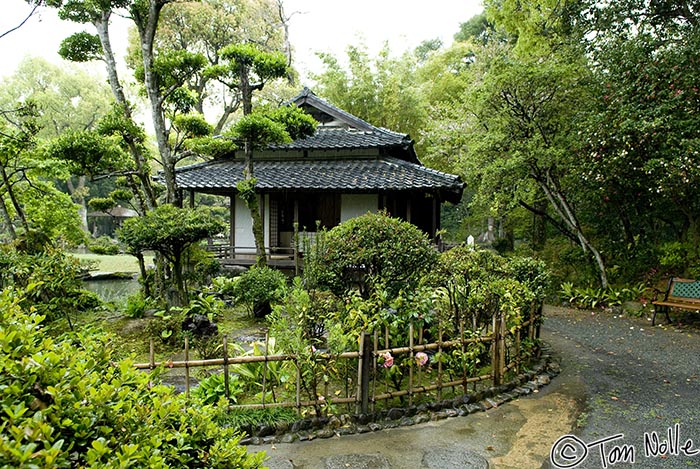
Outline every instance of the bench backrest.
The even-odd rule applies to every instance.
[[[669,283],[669,287],[667,291],[666,300],[673,300],[688,303],[696,303],[700,304],[700,281],[678,278],[672,278]]]

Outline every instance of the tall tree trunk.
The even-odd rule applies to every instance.
[[[85,190],[86,176],[79,176],[77,185],[74,185],[72,178],[68,178],[66,182],[71,199],[79,206],[78,213],[80,218],[81,230],[90,235],[87,220],[87,209],[84,190]]]
[[[141,50],[144,69],[144,79],[146,91],[149,99],[152,120],[162,167],[166,190],[166,201],[178,207],[182,207],[182,195],[177,186],[175,175],[175,167],[176,161],[170,146],[168,136],[169,132],[166,122],[163,107],[163,97],[160,92],[157,76],[154,70],[154,44],[157,27],[161,10],[168,1],[150,1],[146,17],[140,16],[140,12],[134,11],[134,21],[137,27],[141,42]]]
[[[538,174],[533,171],[530,173],[538,183],[557,214],[570,231],[575,235],[580,246],[584,253],[590,253],[594,260],[599,276],[601,288],[606,289],[609,287],[606,271],[605,264],[601,254],[590,241],[584,233],[574,212],[551,173],[551,170],[547,169],[544,175]]]
[[[17,236],[12,220],[5,203],[4,196],[0,194],[0,211],[2,212],[3,218],[7,227],[8,232],[13,240],[17,239]]]
[[[251,142],[247,140],[244,143],[244,155],[245,159],[244,174],[247,184],[245,192],[242,197],[252,217],[252,229],[255,242],[256,252],[257,257],[256,262],[256,266],[266,266],[267,262],[264,237],[264,226],[259,204],[258,196],[255,192],[255,185],[253,155],[253,146]],[[240,86],[242,95],[243,115],[248,115],[252,113],[252,98],[253,90],[249,80],[247,71],[244,66],[242,64],[240,73],[241,81]]]
[[[30,229],[23,209],[19,203],[17,199],[12,185],[7,174],[6,170],[4,166],[0,166],[0,173],[8,195],[18,218],[19,218],[20,222],[26,233],[28,233]]]
[[[118,75],[116,62],[110,40],[109,29],[110,11],[105,11],[100,18],[93,22],[101,42],[103,52],[103,56],[106,66],[109,83],[116,101],[119,105],[126,118],[133,121],[131,109],[130,105],[125,95]],[[157,204],[156,197],[151,182],[151,176],[148,169],[146,158],[143,153],[142,146],[138,141],[138,137],[131,135],[122,135],[129,149],[135,164],[141,186],[145,195],[145,203],[144,208],[149,210],[155,208]]]

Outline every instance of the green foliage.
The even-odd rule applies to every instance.
[[[269,117],[261,113],[254,113],[243,117],[236,122],[231,130],[235,138],[250,141],[257,148],[263,148],[271,144],[282,144],[291,142],[291,139],[283,124],[274,121]]]
[[[99,303],[95,296],[83,290],[80,278],[82,270],[78,260],[65,254],[59,250],[49,247],[37,252],[23,252],[16,250],[11,246],[3,246],[0,250],[0,287],[5,288],[12,288],[21,289],[26,292],[21,298],[22,306],[26,308],[32,307],[48,321],[53,322],[64,318],[71,326],[71,316],[77,312],[97,307]]]
[[[247,68],[256,75],[258,79],[264,81],[270,78],[275,78],[282,77],[287,71],[287,59],[281,52],[267,52],[262,50],[256,45],[252,43],[246,43],[244,44],[232,44],[225,47],[219,52],[223,59],[230,61],[229,67],[234,68],[243,67]]]
[[[102,46],[98,35],[88,33],[83,31],[74,34],[64,39],[61,43],[58,53],[61,57],[69,61],[76,62],[86,62],[94,60],[99,60],[102,56]]]
[[[268,425],[273,426],[279,423],[291,423],[299,419],[299,417],[295,409],[283,407],[270,407],[272,408],[256,409],[234,408],[221,415],[219,422],[232,428],[238,431],[244,431],[244,429],[257,427],[261,425]]]
[[[119,141],[113,137],[107,137],[95,131],[82,130],[80,131],[67,131],[52,141],[46,149],[47,154],[56,159],[69,162],[72,174],[83,174],[93,176],[103,173],[124,169],[127,165],[126,155],[119,145]]]
[[[300,108],[295,106],[282,106],[266,112],[266,116],[276,123],[282,124],[292,140],[297,140],[314,134],[318,123],[313,117]]]
[[[87,244],[87,248],[92,252],[96,254],[103,255],[114,255],[119,254],[120,250],[120,245],[111,238],[107,236],[101,236],[101,237],[89,240]]]
[[[549,286],[550,275],[544,262],[528,258],[519,258],[507,259],[491,251],[461,245],[442,253],[437,264],[426,280],[426,284],[444,289],[450,312],[450,318],[455,331],[459,329],[461,323],[466,319],[470,320],[470,328],[475,331],[488,327],[493,316],[498,313],[503,314],[511,327],[529,318],[531,305],[543,301]]]
[[[240,437],[233,429],[215,424],[222,414],[214,407],[188,405],[184,395],[177,395],[173,388],[159,384],[156,372],[150,375],[136,370],[130,361],[117,362],[112,354],[115,347],[110,337],[95,332],[71,335],[54,340],[47,338],[40,325],[43,317],[22,307],[23,301],[19,292],[8,288],[0,294],[0,398],[3,417],[0,427],[0,467],[49,467],[60,468],[83,467],[220,468],[229,467],[252,468],[262,467],[263,455],[249,455],[244,447],[238,444]]]
[[[649,288],[643,283],[633,286],[618,288],[613,287],[605,289],[590,287],[574,287],[573,283],[569,282],[563,282],[560,287],[559,296],[561,300],[575,307],[585,309],[594,309],[619,306],[628,301],[640,301],[646,304]]]
[[[125,244],[127,251],[135,255],[147,250],[153,250],[159,252],[171,263],[173,274],[173,285],[178,295],[177,302],[182,305],[186,303],[186,293],[183,272],[183,255],[190,246],[201,240],[221,232],[225,229],[225,224],[213,216],[205,209],[182,209],[166,204],[148,212],[145,216],[130,219],[125,221],[117,232],[118,238]]]
[[[173,126],[178,132],[186,134],[192,137],[202,137],[211,135],[213,131],[213,127],[207,123],[203,116],[200,114],[188,114],[184,115],[177,115],[173,121]]]
[[[345,222],[327,232],[319,250],[313,250],[306,262],[313,265],[312,270],[317,278],[309,279],[313,284],[331,289],[336,295],[343,295],[348,289],[358,288],[363,298],[368,298],[380,285],[393,296],[397,296],[401,289],[410,290],[417,285],[422,275],[430,269],[438,256],[427,235],[411,224],[389,216],[385,213],[369,213]]]
[[[217,373],[209,376],[200,381],[198,385],[192,392],[192,396],[200,400],[203,404],[208,405],[216,404],[223,398],[225,398],[225,376],[221,373]],[[238,403],[237,396],[243,392],[243,386],[239,379],[239,376],[235,374],[229,374],[229,401],[234,404]]]
[[[142,293],[137,293],[128,297],[124,309],[124,314],[130,318],[143,318],[146,311],[150,309],[155,309],[158,305],[153,299],[145,298]]]
[[[247,271],[240,275],[239,279],[233,284],[232,289],[233,296],[236,303],[244,305],[251,315],[256,313],[256,309],[262,305],[281,300],[285,296],[287,282],[283,273],[279,270],[266,267],[253,266]]]
[[[316,81],[319,95],[345,110],[377,126],[408,134],[414,137],[420,135],[426,120],[426,102],[416,74],[417,60],[415,56],[408,52],[399,57],[392,57],[388,42],[379,52],[376,57],[370,57],[364,44],[347,46],[346,57],[342,60],[325,53],[318,54],[323,63],[324,71],[311,77]]]

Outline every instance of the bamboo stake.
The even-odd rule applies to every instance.
[[[356,413],[360,414],[361,408],[361,398],[362,376],[362,362],[363,358],[364,336],[364,330],[360,334],[359,348],[358,365],[357,379],[356,398]]]
[[[442,360],[438,360],[438,382],[437,397],[438,401],[442,401]],[[440,319],[438,322],[438,355],[442,358],[442,322]]]
[[[461,343],[462,365],[462,369],[463,387],[464,395],[468,393],[467,377],[468,378],[467,374],[466,351],[465,346],[464,323],[463,317],[460,321],[460,333]]]
[[[223,342],[224,366],[223,368],[224,372],[224,376],[225,396],[228,402],[231,398],[230,391],[229,373],[228,352],[228,345],[227,336],[223,336]]]
[[[298,359],[295,359],[296,369],[297,367],[296,386],[296,404],[297,410],[300,414],[301,412],[301,400],[300,396],[301,378],[301,370],[300,365]]]
[[[265,405],[266,387],[267,382],[266,377],[267,379],[268,365],[268,360],[266,359],[263,363],[263,371],[262,394],[262,402],[263,406]],[[268,356],[269,344],[269,331],[265,331],[265,358],[269,357]]]
[[[188,338],[189,337],[185,336],[185,342],[184,340],[185,349],[184,353],[186,366],[185,369],[185,383],[186,397],[189,398],[190,392],[190,372],[188,364],[189,362],[189,343]]]
[[[154,341],[151,337],[149,345],[149,362],[148,367],[151,371],[152,370],[156,367],[155,360]]]
[[[409,355],[409,387],[408,389],[409,407],[412,406],[413,400],[412,387],[413,389],[413,369],[415,361],[414,356],[414,349],[413,351],[414,343],[414,327],[413,322],[410,322],[409,327],[409,346],[410,350]]]
[[[372,384],[372,412],[375,412],[376,403],[375,401],[376,391],[377,373],[378,343],[379,337],[378,332],[375,328],[374,334],[373,355],[373,362],[372,377],[373,375]]]

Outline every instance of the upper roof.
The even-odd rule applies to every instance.
[[[256,153],[254,171],[257,179],[256,190],[263,192],[287,191],[292,190],[307,191],[365,192],[422,190],[440,194],[447,200],[458,201],[462,194],[463,184],[458,176],[443,173],[424,167],[417,158],[410,136],[374,126],[318,97],[305,87],[302,92],[287,103],[297,105],[313,116],[320,123],[313,135],[285,144],[269,146],[266,150]],[[237,183],[243,179],[243,159],[229,156],[176,169],[177,184],[180,189],[226,194],[236,191]]]
[[[276,150],[319,150],[376,148],[384,150],[393,156],[413,162],[419,163],[417,156],[413,147],[413,142],[408,135],[395,132],[375,126],[331,104],[316,95],[306,86],[299,95],[293,98],[287,103],[296,105],[312,116],[319,124],[314,135],[294,141],[288,144],[272,145],[268,148]]]

